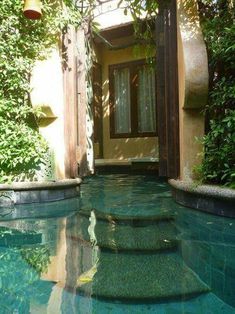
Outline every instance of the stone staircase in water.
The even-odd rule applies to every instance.
[[[80,228],[73,237],[79,241],[90,245],[90,254],[93,255],[93,263],[84,259],[82,267],[83,272],[79,277],[77,281],[77,289],[78,293],[99,298],[108,298],[118,300],[131,300],[135,301],[152,300],[163,302],[165,300],[183,300],[209,292],[210,288],[186,265],[180,255],[179,242],[177,239],[177,231],[174,222],[174,216],[169,212],[160,212],[157,215],[148,217],[138,217],[106,214],[95,210],[89,211],[82,210],[79,212]]]

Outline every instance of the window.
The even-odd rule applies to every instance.
[[[143,60],[115,65],[110,65],[109,70],[110,98],[110,134],[111,138],[131,137],[156,136],[156,103],[155,80],[155,72],[154,67],[146,64],[144,60]]]

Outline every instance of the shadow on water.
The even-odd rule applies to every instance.
[[[234,220],[210,215],[183,208],[174,203],[166,183],[153,177],[143,176],[108,175],[87,178],[82,186],[81,198],[44,204],[19,206],[0,219],[0,313],[105,313],[191,313],[235,313],[234,289],[235,283],[235,227]],[[7,213],[7,208],[2,210]]]

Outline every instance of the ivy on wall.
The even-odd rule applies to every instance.
[[[63,0],[41,0],[43,5],[43,14],[41,20],[33,21],[26,19],[23,14],[23,0],[2,0],[0,7],[0,182],[30,180],[38,180],[38,175],[41,169],[47,167],[49,153],[47,144],[38,131],[37,120],[41,113],[32,108],[29,95],[30,91],[30,75],[36,60],[41,60],[47,57],[52,47],[57,45],[63,29],[70,24],[75,26],[79,26],[83,17],[93,19],[93,11],[98,2],[94,0],[83,1]],[[136,25],[136,33],[138,33],[138,21],[143,11],[141,2],[131,0],[125,2],[126,7],[124,13],[130,11],[134,20]],[[145,4],[146,20],[148,20],[153,11],[156,11],[156,6],[147,1]],[[151,30],[147,26],[145,37]],[[118,5],[121,6],[124,1],[120,1]]]
[[[41,60],[47,57],[52,47],[58,44],[61,30],[68,24],[78,24],[81,19],[80,15],[74,6],[73,1],[64,1],[67,7],[62,11],[60,0],[43,0],[43,15],[41,20],[34,21],[26,19],[23,15],[23,0],[2,0],[0,7],[0,181],[37,180],[37,173],[47,158],[48,148],[47,144],[38,131],[37,119],[41,113],[32,108],[29,95],[30,91],[30,74],[34,65],[36,60]]]
[[[203,137],[204,151],[204,158],[200,170],[203,181],[228,185],[235,188],[235,43],[235,12],[234,1],[230,0],[198,0],[204,37],[206,42],[209,58],[209,97],[206,109],[207,125],[207,134]]]

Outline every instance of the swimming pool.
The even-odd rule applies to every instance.
[[[202,213],[179,206],[172,200],[168,184],[153,176],[106,175],[86,178],[81,188],[81,197],[58,202],[43,204],[34,204],[2,209],[0,227],[0,313],[79,313],[83,314],[94,313],[155,313],[166,314],[235,313],[235,220]]]

